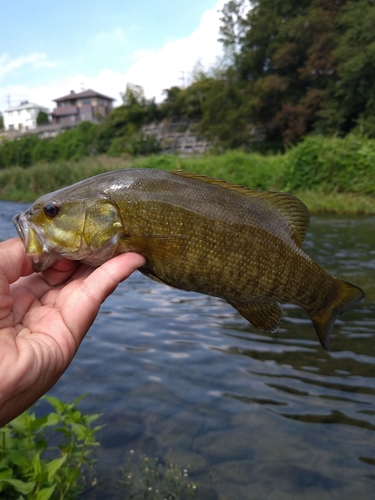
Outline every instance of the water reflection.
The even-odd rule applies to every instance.
[[[253,499],[332,499],[373,498],[375,467],[375,304],[375,218],[314,217],[305,245],[306,251],[328,271],[363,288],[367,298],[335,323],[329,353],[322,350],[311,323],[304,310],[285,304],[281,327],[276,334],[263,333],[253,328],[226,303],[215,298],[185,293],[159,285],[136,273],[122,284],[106,302],[70,368],[51,392],[61,398],[72,400],[85,392],[89,393],[81,406],[84,411],[103,413],[98,466],[99,486],[84,497],[88,499],[117,499],[119,471],[130,449],[140,449],[145,453],[172,461],[184,468],[189,463],[192,477],[198,485],[198,499],[244,500]],[[0,239],[16,235],[9,219],[20,209],[17,205],[0,202]],[[43,412],[43,403],[37,410]]]

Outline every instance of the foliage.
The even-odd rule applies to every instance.
[[[232,84],[224,79],[217,79],[211,87],[211,91],[203,104],[203,115],[199,127],[201,134],[205,136],[216,146],[226,149],[235,149],[240,147],[249,145],[250,134],[247,129],[247,120],[245,98],[243,91],[240,86],[236,86]]]
[[[319,113],[320,117],[319,128],[329,133],[346,133],[353,129],[357,129],[368,136],[375,137],[375,88],[374,84],[375,66],[375,32],[373,28],[375,23],[375,6],[373,1],[362,0],[354,2],[346,2],[341,9],[337,18],[338,34],[337,42],[333,52],[336,63],[336,74],[335,83],[329,87],[326,100]]]
[[[253,8],[247,10],[245,15],[240,9],[246,1],[229,2],[224,10],[223,23],[221,29],[222,39],[225,45],[237,45],[234,67],[237,82],[244,84],[247,95],[252,97],[252,103],[248,110],[248,120],[264,125],[270,137],[282,136],[285,142],[296,140],[312,130],[316,115],[322,104],[328,83],[334,76],[334,64],[332,53],[337,33],[335,21],[341,2],[331,2],[327,0],[259,0],[253,3]],[[237,31],[237,35],[232,34]]]
[[[136,130],[132,130],[129,126],[128,131],[124,136],[116,137],[111,141],[111,144],[108,150],[108,155],[113,156],[132,155],[136,156],[141,155],[147,155],[157,153],[160,151],[161,147],[159,142],[154,135],[150,135]]]
[[[375,195],[375,141],[351,134],[344,139],[338,137],[326,138],[322,136],[310,136],[287,153],[285,160],[287,166],[282,181],[282,188],[292,191],[301,190],[311,190],[327,192],[331,191],[368,194]]]
[[[4,129],[4,121],[3,116],[0,112],[0,130],[3,129]]]
[[[5,141],[0,147],[0,169],[12,166],[18,166],[26,168],[37,162],[44,161],[54,161],[58,159],[71,160],[77,160],[85,156],[95,153],[96,130],[96,126],[90,122],[84,121],[75,129],[66,131],[52,139],[40,139],[37,135],[33,134],[11,141]]]
[[[105,171],[124,167],[124,160],[116,161],[108,157],[90,157],[84,159],[77,163],[76,161],[66,161],[60,160],[53,163],[45,163],[36,165],[25,170],[19,167],[13,167],[0,170],[0,199],[4,199],[16,201],[34,201],[38,196],[50,192],[79,181],[85,178],[105,172]]]
[[[176,119],[182,119],[197,120],[201,119],[204,111],[204,104],[209,95],[211,95],[213,86],[216,83],[214,78],[208,77],[201,71],[197,76],[198,79],[185,89],[182,89],[178,87],[172,87],[163,91],[166,96],[164,101],[160,106],[160,111],[161,117]]]
[[[44,124],[49,124],[49,119],[47,113],[46,113],[43,111],[39,111],[38,115],[36,120],[37,126],[46,125]]]
[[[375,33],[373,29],[375,18],[375,3],[371,0],[362,0],[355,2],[348,0],[258,0],[251,3],[247,0],[229,0],[222,10],[220,38],[229,56],[229,66],[221,78],[231,90],[219,95],[219,114],[220,121],[216,121],[216,131],[212,128],[215,122],[215,100],[210,93],[211,117],[206,121],[217,141],[227,148],[235,138],[240,140],[240,145],[246,145],[246,128],[251,124],[265,126],[268,139],[283,139],[286,145],[297,141],[315,130],[325,133],[338,133],[343,135],[355,129],[370,137],[375,137],[375,98],[374,75]],[[236,116],[239,120],[232,134],[228,123],[236,123]],[[237,91],[238,99],[231,98]]]
[[[0,169],[14,165],[17,165],[24,168],[29,167],[33,162],[32,154],[34,149],[41,139],[40,139],[35,135],[30,135],[20,139],[12,141],[5,140],[0,147]]]
[[[37,418],[34,413],[27,411],[2,428],[0,428],[0,497],[9,500],[33,500],[74,499],[85,487],[85,478],[83,474],[90,471],[93,462],[93,447],[98,446],[94,435],[101,427],[91,427],[92,423],[97,419],[99,415],[84,415],[75,407],[82,398],[80,398],[70,405],[52,397],[45,397],[55,410],[44,417]],[[58,436],[58,446],[51,446],[47,440],[51,435],[52,430],[54,437]]]
[[[96,134],[96,144],[98,153],[107,153],[111,155],[128,154],[138,155],[141,154],[148,154],[159,151],[159,146],[155,138],[147,138],[141,131],[141,127],[146,124],[159,119],[161,115],[158,107],[153,99],[149,100],[145,98],[142,86],[127,83],[126,92],[122,94],[123,105],[113,110],[108,116],[103,124],[98,127]]]
[[[151,460],[146,456],[142,455],[137,459],[131,450],[131,457],[128,458],[123,469],[123,481],[125,498],[137,500],[186,500],[193,497],[196,492],[196,486],[192,483],[188,483],[188,472],[186,468],[182,472],[174,463],[162,464],[157,459]]]
[[[315,212],[375,214],[375,140],[351,134],[345,138],[333,137],[311,136],[282,154],[262,154],[253,152],[247,153],[242,150],[227,151],[221,154],[210,153],[199,156],[182,158],[175,155],[153,155],[135,158],[120,152],[112,156],[94,156],[81,159],[79,162],[58,160],[52,163],[39,164],[25,169],[16,167],[0,170],[0,199],[19,201],[32,201],[42,194],[50,192],[88,177],[110,170],[125,168],[156,168],[168,170],[176,170],[181,169],[261,190],[272,190],[293,192],[304,198],[306,192],[309,207]]]

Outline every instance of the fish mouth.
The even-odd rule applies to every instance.
[[[35,228],[28,220],[24,213],[19,213],[13,217],[12,221],[17,231],[19,236],[23,242],[27,253],[32,259],[34,271],[38,272],[46,270],[56,262],[61,259],[61,256],[54,252],[49,251],[46,245],[42,229]]]
[[[29,237],[29,224],[24,214],[20,213],[18,214],[17,214],[13,217],[12,221],[16,229],[19,236],[23,242],[26,248]]]

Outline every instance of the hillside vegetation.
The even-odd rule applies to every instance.
[[[169,170],[181,169],[222,179],[254,189],[287,191],[297,195],[306,203],[312,213],[336,213],[375,214],[375,140],[349,136],[345,139],[311,136],[284,153],[264,155],[236,150],[218,154],[208,154],[184,159],[174,155],[151,155],[137,158],[127,157],[92,156],[75,160],[59,160],[53,163],[40,163],[26,168],[14,167],[0,170],[0,199],[20,201],[32,201],[41,195],[71,184],[85,178],[111,170],[126,168],[157,168]]]

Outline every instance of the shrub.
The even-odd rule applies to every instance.
[[[0,147],[0,168],[5,168],[11,166],[19,166],[25,168],[30,166],[33,162],[32,151],[41,140],[35,135],[30,135],[13,141],[4,141]]]
[[[375,193],[375,140],[367,139],[354,135],[350,135],[345,138],[316,136],[310,136],[293,148],[286,154],[285,161],[287,166],[282,181],[282,187],[289,191],[304,190],[312,190],[346,192],[369,194]]]
[[[93,448],[99,445],[95,439],[95,434],[101,427],[90,428],[92,423],[100,415],[84,415],[75,407],[82,397],[71,404],[67,404],[53,397],[45,397],[55,410],[49,414],[38,419],[33,412],[27,411],[0,429],[0,497],[9,500],[34,500],[73,499],[85,488],[88,478],[84,477],[83,472],[90,472],[93,462]],[[50,446],[47,439],[52,435],[58,438],[58,446]]]

